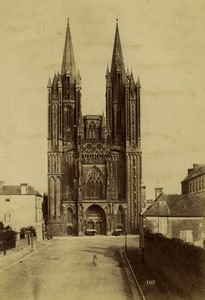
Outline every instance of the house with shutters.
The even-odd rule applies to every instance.
[[[143,215],[145,227],[155,233],[159,233],[169,238],[175,238],[183,240],[185,242],[193,244],[197,246],[203,247],[205,238],[205,196],[201,195],[176,195],[174,194],[166,195],[162,192],[156,199],[152,205],[145,211]]]
[[[44,224],[42,212],[42,197],[40,193],[36,191],[34,187],[31,186],[26,183],[23,183],[19,185],[4,185],[4,181],[0,181],[0,221],[3,222],[4,226],[9,226],[18,233],[21,228],[31,226],[35,228],[36,233],[37,237],[37,241],[42,240],[43,236],[43,228]]]

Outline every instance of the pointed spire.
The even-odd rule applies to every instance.
[[[115,71],[121,71],[122,73],[122,77],[125,78],[125,70],[123,58],[122,49],[120,39],[118,24],[118,18],[116,21],[116,27],[115,38],[113,52],[111,68],[111,74],[113,75]]]
[[[104,111],[102,111],[102,126],[104,129],[105,125],[105,120]]]
[[[80,89],[81,85],[81,78],[79,70],[78,71],[76,78],[76,87],[79,87]]]
[[[61,74],[62,75],[68,74],[73,77],[76,77],[76,69],[74,55],[72,42],[70,29],[69,20],[68,18],[67,25],[66,36],[65,41],[63,57],[62,65]]]
[[[82,112],[80,108],[79,118],[78,127],[78,132],[84,133],[83,132],[84,124],[83,119]]]
[[[58,86],[58,88],[62,88],[62,86],[61,75],[59,75]]]
[[[133,92],[135,89],[135,84],[134,77],[131,69],[130,82],[130,88]]]
[[[47,88],[51,88],[52,84],[51,82],[51,78],[49,74],[49,76]]]
[[[141,89],[139,88],[141,88],[140,79],[139,81],[139,77],[138,75],[138,79],[136,83],[137,88]]]
[[[106,74],[105,79],[106,77],[106,83],[107,87],[111,87],[112,85],[111,78],[108,66],[107,67]]]
[[[128,66],[127,69],[126,75],[129,79],[130,77],[130,72]]]
[[[109,75],[109,68],[107,64],[106,77],[105,75],[106,79]]]

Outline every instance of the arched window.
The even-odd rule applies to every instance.
[[[94,198],[99,199],[103,198],[103,182],[102,177],[99,171],[95,170],[92,170],[91,173],[89,173],[87,180],[87,198]]]
[[[68,223],[73,223],[73,214],[72,210],[68,208],[67,215],[68,213]]]

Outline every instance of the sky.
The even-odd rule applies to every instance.
[[[136,81],[139,75],[141,83],[141,114],[143,169],[143,181],[147,188],[147,199],[154,198],[154,190],[158,181],[166,193],[181,193],[181,182],[187,174],[187,169],[192,167],[193,163],[205,163],[205,124],[204,120],[205,110],[205,2],[201,0],[91,0],[14,0],[0,0],[0,67],[0,179],[9,185],[26,182],[32,185],[42,193],[47,191],[47,84],[49,75],[53,76],[61,67],[67,20],[69,16],[76,64],[82,78],[82,104],[83,114],[101,114],[105,107],[105,74],[108,63],[109,67],[111,62],[116,22],[117,17],[125,66],[132,70]]]

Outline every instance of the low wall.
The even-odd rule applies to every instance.
[[[167,288],[175,291],[182,295],[187,296],[187,299],[205,299],[205,249],[181,242],[177,239],[170,239],[158,234],[154,234],[148,231],[145,232],[144,254],[146,263],[158,280],[165,283]]]
[[[28,240],[28,236],[24,239],[20,239],[16,241],[16,249],[19,250],[27,248],[31,248],[32,247],[35,249],[37,241],[36,237],[32,237],[32,241],[31,238]]]

